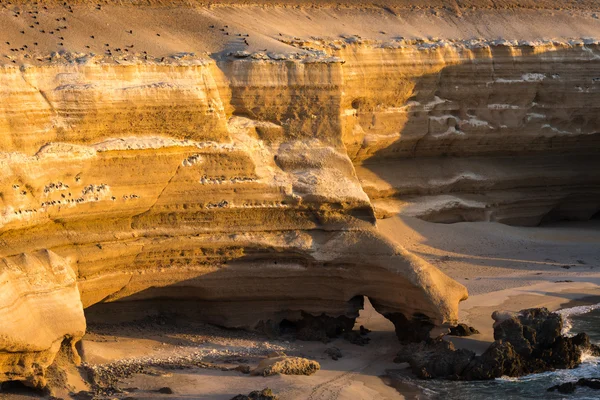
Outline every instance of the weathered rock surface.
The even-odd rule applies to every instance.
[[[362,188],[344,144],[339,102],[344,76],[339,62],[227,60],[220,64],[208,59],[187,65],[62,64],[21,69],[6,68],[0,76],[0,90],[5,101],[0,107],[1,146],[0,207],[1,256],[6,259],[36,252],[54,252],[76,272],[81,302],[71,302],[69,307],[89,308],[88,317],[135,317],[164,308],[189,313],[191,317],[223,326],[252,329],[278,325],[285,320],[297,323],[301,336],[311,340],[339,335],[351,327],[360,307],[352,299],[368,295],[380,312],[410,321],[416,316],[432,326],[456,322],[458,302],[468,296],[463,286],[376,232],[373,207]],[[34,318],[30,323],[45,324],[43,318]],[[79,329],[67,332],[76,337]]]
[[[311,375],[317,372],[320,368],[320,364],[315,361],[299,357],[283,356],[273,357],[262,360],[256,368],[250,372],[254,375],[268,376],[280,374],[287,375]]]
[[[482,25],[456,24],[454,10],[450,19],[435,18],[431,25],[460,27],[455,39],[401,39],[400,34],[377,40],[346,34],[298,37],[293,30],[279,31],[281,20],[297,21],[296,7],[283,7],[273,14],[242,1],[243,5],[189,11],[135,7],[90,15],[89,4],[75,5],[76,23],[65,22],[75,40],[58,50],[54,41],[40,39],[27,52],[0,41],[0,220],[0,271],[9,270],[0,299],[0,319],[11,321],[0,341],[0,379],[18,379],[42,386],[43,371],[62,339],[75,341],[84,332],[83,307],[89,318],[136,318],[148,311],[174,310],[222,326],[280,332],[289,322],[300,338],[323,340],[349,331],[361,305],[355,300],[367,295],[377,310],[394,322],[400,341],[425,340],[434,326],[456,324],[458,303],[468,296],[464,287],[376,231],[376,216],[392,213],[400,200],[403,212],[436,222],[483,220],[532,225],[546,219],[592,217],[599,209],[598,77],[600,73],[600,44],[594,39],[566,39],[597,31],[596,21],[570,25],[548,37],[563,37],[553,41],[507,40],[470,40]],[[111,23],[122,37],[125,25],[136,20],[145,27],[161,25],[161,34],[130,36],[153,52],[172,52],[163,56],[106,49],[99,39],[88,52],[89,27]],[[247,30],[248,16],[265,19],[256,36],[264,37],[275,51],[241,48],[209,26],[217,18]],[[378,4],[361,8],[359,17],[338,17],[350,26],[385,24],[387,29],[406,26],[393,9],[411,10],[413,4],[398,2],[387,10]],[[0,11],[1,34],[36,40],[21,32],[26,11],[38,5],[18,2]],[[502,20],[502,31],[517,35],[522,30],[505,22],[513,7],[493,6],[493,17]],[[39,261],[42,253],[55,260],[75,277],[57,279],[53,261]],[[332,18],[316,8],[302,11],[332,23]],[[181,53],[181,46],[206,44],[202,51]],[[64,7],[50,4],[48,15],[65,13]],[[571,1],[565,8],[578,10],[590,4]],[[449,14],[442,0],[434,9]],[[536,19],[540,9],[522,11]],[[16,303],[27,312],[13,312]]]
[[[549,392],[557,391],[564,394],[569,394],[574,393],[577,387],[585,387],[597,390],[600,390],[600,378],[582,378],[577,381],[571,382],[566,382],[562,384],[556,385],[549,388],[548,389]]]
[[[479,334],[480,332],[476,329],[463,323],[461,323],[456,326],[450,328],[448,335],[453,336],[457,336],[461,337],[470,336],[475,334]]]
[[[559,315],[543,308],[523,310],[515,314],[493,313],[495,342],[480,356],[476,356],[474,352],[464,349],[456,350],[453,344],[440,338],[434,339],[427,342],[415,343],[404,346],[397,356],[395,362],[408,362],[416,375],[423,379],[437,378],[459,380],[484,380],[507,376],[514,377],[557,369],[570,369],[580,365],[582,353],[588,351],[595,355],[600,355],[600,348],[590,343],[589,337],[583,332],[573,337],[562,336],[562,319]]]
[[[343,355],[340,349],[336,347],[329,347],[331,348],[327,348],[324,352],[326,354],[332,359],[335,361],[336,361],[343,357]]]
[[[2,322],[0,324],[0,381],[21,381],[28,385],[41,388],[46,386],[46,370],[52,363],[63,344],[72,347],[73,362],[80,362],[74,346],[84,334],[86,325],[77,285],[76,275],[66,260],[51,251],[40,250],[32,253],[25,253],[0,259],[0,314]]]
[[[249,395],[244,395],[240,394],[232,398],[231,400],[276,400],[279,398],[273,394],[272,389],[266,388],[260,391],[254,391],[248,394]]]

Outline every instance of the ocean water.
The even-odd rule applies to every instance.
[[[600,377],[600,357],[584,356],[582,363],[579,367],[571,370],[560,370],[538,374],[534,374],[518,378],[500,378],[492,381],[470,382],[458,382],[435,380],[428,381],[415,379],[404,373],[393,374],[393,379],[404,386],[415,388],[417,393],[406,398],[429,400],[506,400],[535,399],[553,400],[557,399],[600,400],[600,390],[594,390],[580,387],[572,394],[561,394],[557,392],[547,392],[548,387],[570,381],[576,381],[581,378]],[[593,343],[600,344],[600,304],[592,306],[576,307],[560,311],[565,322],[564,334],[572,335],[582,332],[587,332]]]

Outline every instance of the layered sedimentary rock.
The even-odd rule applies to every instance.
[[[282,321],[299,321],[304,316],[355,319],[362,303],[354,298],[368,295],[381,313],[426,321],[428,326],[455,322],[458,302],[466,297],[466,289],[433,267],[380,236],[374,228],[375,219],[370,200],[361,187],[341,139],[340,95],[343,83],[341,62],[229,60],[218,66],[212,60],[197,60],[173,65],[139,63],[127,65],[63,64],[46,67],[6,68],[1,87],[8,102],[2,104],[4,143],[2,167],[2,256],[24,257],[35,252],[52,252],[76,272],[79,291],[70,307],[119,301],[122,314],[166,307],[218,325],[256,329],[271,329]],[[66,324],[67,333],[76,338],[75,330]],[[52,302],[51,292],[39,300]],[[37,316],[34,323],[46,323]]]
[[[395,324],[400,340],[421,340],[435,325],[456,324],[458,303],[468,295],[464,287],[376,232],[376,218],[398,210],[433,221],[490,220],[533,225],[547,218],[589,218],[599,210],[596,72],[600,77],[600,48],[595,40],[533,42],[412,40],[365,40],[357,36],[324,39],[275,34],[270,39],[287,52],[222,51],[208,56],[183,53],[168,57],[128,54],[57,53],[26,59],[6,57],[0,73],[0,258],[20,261],[20,269],[37,268],[41,277],[56,275],[54,264],[66,271],[41,290],[20,285],[12,274],[5,285],[19,287],[7,305],[24,298],[36,298],[36,305],[57,304],[50,312],[71,322],[58,328],[33,312],[30,321],[16,321],[0,346],[0,355],[7,357],[0,374],[42,386],[44,381],[21,372],[16,352],[40,355],[40,377],[63,340],[77,341],[83,331],[82,307],[90,316],[107,315],[113,318],[154,310],[186,312],[201,320],[225,326],[276,331],[281,321],[336,331],[350,328],[364,297]],[[15,333],[27,323],[48,324],[43,342],[32,336],[22,343]]]
[[[407,41],[391,44],[363,43],[360,47],[348,46],[339,51],[347,61],[345,67],[346,84],[343,105],[345,142],[365,191],[375,203],[381,216],[403,210],[406,214],[437,222],[477,221],[483,220],[522,225],[536,225],[545,220],[568,219],[583,220],[591,218],[600,210],[598,156],[599,148],[597,101],[600,50],[594,40],[522,42],[495,41],[491,42],[469,41],[454,44],[441,40],[434,43]]]
[[[0,327],[0,381],[21,381],[33,386],[46,386],[45,373],[63,344],[74,347],[75,343],[84,335],[86,323],[77,286],[77,278],[67,261],[51,251],[40,250],[32,253],[25,253],[0,259],[0,313],[2,320]],[[77,352],[73,351],[74,361],[78,362]]]

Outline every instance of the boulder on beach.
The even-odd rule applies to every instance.
[[[268,358],[261,361],[257,367],[252,371],[252,375],[256,375],[269,376],[278,374],[289,375],[312,375],[320,369],[320,365],[318,362],[304,358],[298,357],[282,356],[280,357]]]
[[[476,329],[463,323],[459,323],[457,326],[451,327],[449,332],[448,335],[453,336],[461,337],[470,336],[475,334],[479,334],[480,332]]]
[[[405,345],[396,357],[395,362],[408,362],[413,372],[421,379],[437,378],[459,380],[484,380],[507,376],[515,377],[558,369],[571,369],[580,365],[582,353],[589,352],[594,355],[600,355],[600,347],[590,343],[589,336],[584,332],[572,337],[561,335],[563,324],[561,317],[545,308],[533,308],[511,314],[495,312],[492,316],[496,322],[494,324],[494,334],[495,342],[480,356],[469,350],[455,348],[453,344],[445,341],[441,338],[433,339],[416,344]]]
[[[231,400],[276,400],[279,398],[273,394],[272,389],[266,388],[260,391],[254,391],[248,394],[249,395],[244,395],[240,394],[232,398]]]

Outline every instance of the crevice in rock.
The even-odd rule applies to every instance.
[[[13,396],[31,396],[40,397],[47,393],[46,391],[41,389],[28,386],[21,381],[17,380],[10,381],[0,382],[0,395]]]
[[[318,315],[314,315],[300,310],[300,317],[296,319],[290,318],[284,318],[279,321],[261,321],[256,329],[272,337],[289,336],[295,339],[307,341],[321,341],[325,343],[346,333],[352,331],[359,311],[364,307],[364,297],[358,294],[348,301],[348,309],[346,315],[334,316],[324,314]]]

